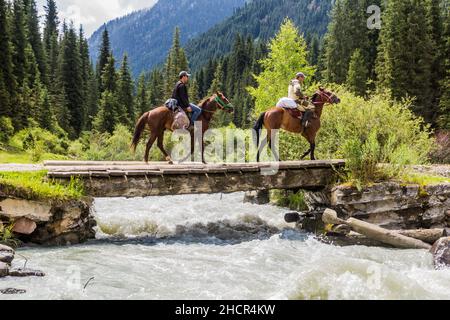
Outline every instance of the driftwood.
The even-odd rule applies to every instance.
[[[424,249],[429,250],[431,249],[431,245],[420,240],[408,237],[400,234],[394,231],[391,231],[369,223],[356,219],[352,218],[345,220],[338,218],[336,210],[326,209],[322,218],[324,223],[329,224],[336,225],[340,224],[349,226],[356,232],[383,243],[388,244],[396,248],[409,249]]]

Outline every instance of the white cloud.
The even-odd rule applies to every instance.
[[[72,20],[77,25],[82,24],[86,32],[86,35],[89,36],[99,27],[104,23],[115,18],[122,16],[137,10],[153,6],[158,0],[56,0],[58,8],[60,20],[66,19],[68,22]],[[38,9],[42,15],[44,11],[43,7],[47,0],[37,0]]]

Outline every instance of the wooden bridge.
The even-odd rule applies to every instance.
[[[48,177],[60,181],[69,181],[73,178],[82,179],[87,194],[94,197],[138,197],[172,195],[215,193],[230,193],[244,191],[254,191],[276,189],[301,189],[314,190],[323,188],[333,181],[337,169],[342,168],[346,163],[342,160],[331,160],[329,161],[306,161],[294,162],[211,164],[207,165],[195,163],[189,163],[177,165],[169,165],[165,163],[119,162],[88,162],[48,161],[43,164],[48,172]]]

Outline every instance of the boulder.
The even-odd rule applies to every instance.
[[[30,235],[31,234],[36,230],[37,226],[36,222],[32,220],[25,217],[21,217],[23,218],[20,218],[14,222],[14,226],[12,230],[15,233],[26,235]]]
[[[446,237],[438,240],[433,246],[431,250],[432,255],[433,253],[433,258],[434,264],[436,268],[445,267],[450,267],[450,237]]]
[[[3,245],[0,244],[0,261],[9,265],[13,261],[15,254],[14,250],[11,248],[7,246]]]
[[[8,276],[9,267],[8,264],[4,263],[5,262],[0,262],[0,278]]]

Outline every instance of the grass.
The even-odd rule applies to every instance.
[[[450,178],[445,178],[447,177],[429,175],[417,173],[404,173],[400,178],[401,182],[405,184],[417,184],[423,186],[434,185],[444,183],[450,183]]]
[[[72,200],[79,199],[84,196],[83,184],[78,180],[72,180],[68,185],[64,185],[52,180],[47,180],[47,171],[39,171],[37,172],[0,172],[0,188],[6,195],[15,196],[29,200]]]
[[[32,161],[32,154],[24,152],[1,151],[0,152],[0,164],[14,163],[17,164],[27,164],[36,163]],[[41,157],[39,162],[46,160],[66,160],[69,159],[65,156],[48,153],[44,153]]]
[[[300,191],[296,193],[292,192],[287,192],[279,190],[272,191],[271,197],[277,206],[288,208],[291,210],[302,211],[307,211],[308,207],[306,203],[304,193]]]

